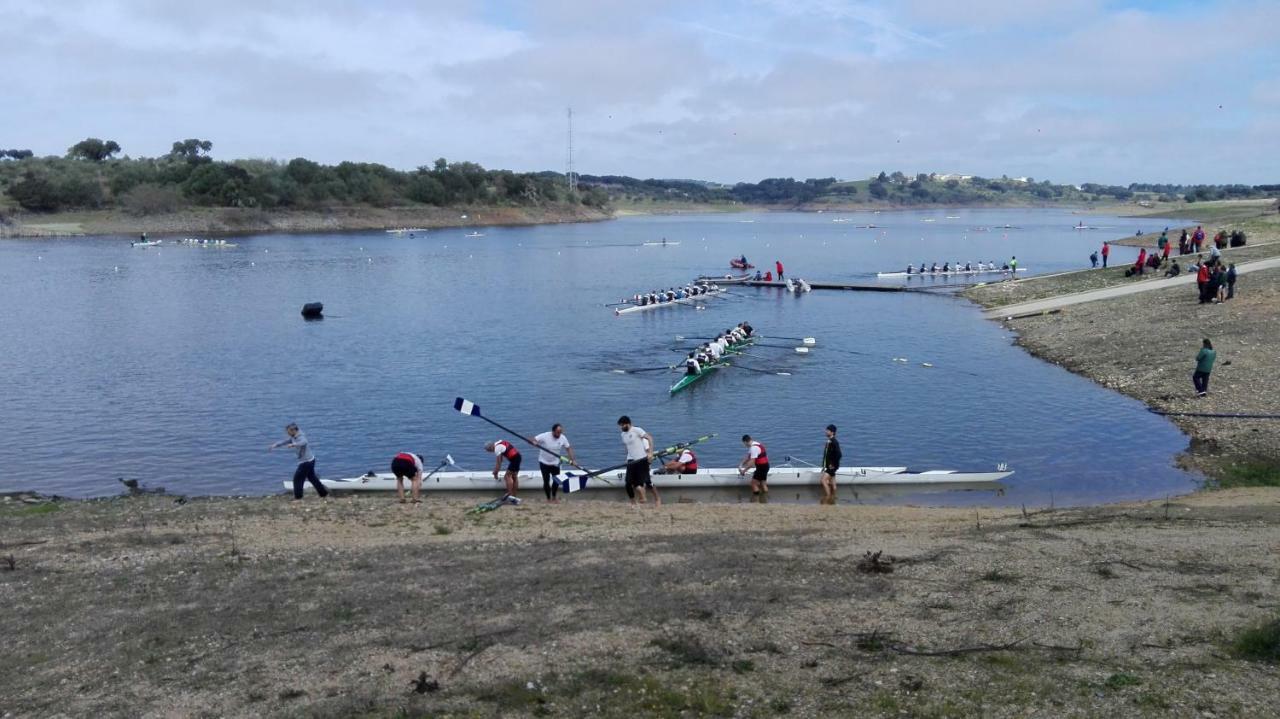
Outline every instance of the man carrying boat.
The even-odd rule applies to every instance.
[[[826,428],[826,442],[824,446],[820,482],[823,493],[821,504],[836,505],[836,476],[842,457],[840,445],[836,437],[837,427],[833,424],[829,424]]]
[[[626,450],[626,462],[625,479],[626,491],[632,505],[636,506],[638,494],[640,504],[645,504],[645,488],[652,490],[656,506],[662,506],[658,490],[653,486],[650,474],[650,465],[654,458],[654,438],[641,428],[633,426],[629,417],[624,415],[617,422],[620,429],[622,441]]]
[[[572,446],[565,435],[561,424],[557,423],[552,426],[550,431],[539,434],[528,440],[539,448],[538,462],[547,501],[553,503],[558,502],[557,494],[560,482],[551,480],[554,476],[558,478],[561,471],[561,456],[566,454],[570,462],[576,466],[577,462]]]
[[[686,447],[680,451],[677,457],[664,465],[664,472],[668,474],[696,474],[698,468],[696,456],[692,450]]]
[[[747,449],[747,453],[739,466],[739,476],[744,476],[749,468],[753,468],[751,487],[754,502],[767,502],[768,489],[767,484],[767,478],[770,467],[766,449],[763,444],[752,439],[750,435],[744,434],[742,438],[742,443]]]
[[[404,492],[404,480],[409,480],[411,484],[411,499],[414,504],[420,503],[420,492],[423,479],[423,464],[421,456],[414,453],[402,452],[394,457],[391,463],[391,469],[396,481],[396,490],[399,503],[406,503]]]
[[[490,442],[485,445],[486,451],[492,452],[496,457],[494,469],[492,473],[494,480],[498,479],[503,460],[507,459],[507,470],[503,478],[508,497],[515,498],[518,493],[518,474],[520,470],[522,459],[520,452],[512,443],[503,439],[494,442]]]

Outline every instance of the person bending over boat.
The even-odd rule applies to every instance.
[[[396,490],[399,503],[406,503],[404,491],[404,481],[409,479],[411,486],[411,495],[412,503],[416,504],[420,503],[420,492],[423,479],[423,461],[421,456],[415,453],[401,452],[394,457],[391,463],[391,469],[396,481]]]
[[[543,482],[544,493],[548,502],[554,503],[558,502],[557,494],[559,487],[558,481],[552,481],[552,477],[558,478],[561,471],[561,456],[566,454],[571,463],[577,464],[573,448],[565,435],[561,424],[557,423],[552,426],[550,431],[539,434],[529,440],[539,448],[538,462]]]
[[[766,450],[763,444],[752,439],[750,435],[744,434],[742,438],[743,445],[747,448],[747,452],[739,466],[739,476],[744,476],[749,468],[753,468],[751,483],[753,502],[767,502],[768,487],[767,480],[770,467]]]
[[[296,423],[290,423],[285,428],[288,438],[272,444],[268,447],[268,451],[280,448],[295,449],[298,463],[293,476],[293,492],[295,501],[302,499],[304,483],[309,481],[321,498],[327,497],[329,493],[327,489],[320,481],[315,471],[316,459],[309,447],[309,442]]]
[[[823,494],[821,504],[836,505],[836,476],[842,457],[840,445],[836,437],[837,427],[833,424],[829,424],[826,428],[826,440],[823,451],[822,468],[820,476],[820,481]]]
[[[684,448],[677,456],[677,457],[664,465],[664,473],[671,474],[696,474],[698,470],[697,458],[693,451],[688,448]]]
[[[641,505],[646,501],[645,492],[646,488],[652,490],[656,506],[662,506],[658,490],[653,486],[650,474],[650,465],[654,459],[654,437],[641,428],[633,426],[629,417],[624,415],[617,422],[626,452],[625,486],[628,497],[634,507],[637,503],[637,495]]]
[[[507,470],[503,478],[508,497],[515,498],[518,493],[518,474],[520,470],[522,457],[517,448],[510,442],[506,440],[499,440],[485,444],[485,449],[496,456],[495,464],[492,475],[497,481],[503,460],[507,459]]]

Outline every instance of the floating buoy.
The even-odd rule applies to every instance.
[[[323,304],[320,302],[310,302],[303,305],[301,313],[304,318],[310,320],[323,318]]]

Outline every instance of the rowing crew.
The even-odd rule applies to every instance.
[[[669,288],[665,290],[652,290],[646,294],[635,294],[629,301],[634,304],[641,306],[664,303],[704,295],[711,291],[712,286],[706,283],[697,283],[678,288]]]
[[[1007,263],[1000,265],[993,261],[988,263],[980,262],[975,263],[966,262],[962,267],[958,262],[953,264],[944,262],[941,268],[935,262],[928,269],[923,261],[918,271],[911,263],[906,267],[906,274],[931,274],[957,272],[992,271],[1009,271],[1011,266]]]
[[[687,375],[699,375],[706,366],[720,362],[721,358],[731,345],[741,344],[753,335],[753,328],[745,321],[721,333],[711,340],[702,344],[689,353],[685,362]]]

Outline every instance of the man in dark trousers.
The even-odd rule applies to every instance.
[[[288,438],[272,444],[268,447],[268,451],[280,448],[295,449],[298,463],[293,476],[293,492],[295,501],[302,499],[304,483],[308,481],[312,484],[319,496],[323,498],[328,496],[328,490],[320,481],[315,471],[316,459],[309,447],[309,442],[296,423],[290,423],[285,428]]]
[[[833,423],[826,427],[826,441],[823,452],[822,468],[820,479],[823,495],[821,504],[836,505],[836,474],[842,458],[841,448],[836,436],[837,428]]]
[[[777,281],[781,282],[784,280],[783,265],[779,260],[775,261],[777,276]]]
[[[1236,265],[1234,263],[1230,265],[1226,275],[1227,292],[1226,299],[1230,300],[1234,298],[1234,287],[1237,277]]]
[[[1104,242],[1101,250],[1102,264],[1105,269],[1108,265],[1108,260],[1110,252],[1110,247],[1109,242]]]

